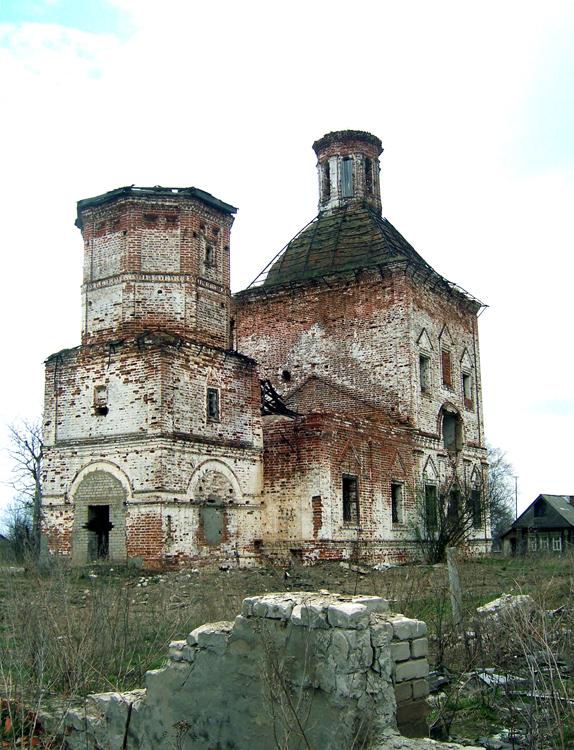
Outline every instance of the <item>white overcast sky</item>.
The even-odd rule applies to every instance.
[[[79,344],[82,241],[74,223],[76,201],[124,185],[198,186],[239,207],[232,237],[232,289],[242,289],[316,212],[317,186],[312,141],[333,129],[369,130],[383,140],[382,174],[383,213],[435,269],[490,305],[480,319],[486,434],[490,442],[506,451],[518,474],[521,507],[541,492],[574,494],[571,448],[574,415],[572,321],[574,166],[574,2],[498,0],[494,2],[292,0],[288,3],[251,0],[161,0],[0,0],[0,78],[2,95],[0,180],[2,283],[1,443],[6,446],[5,424],[41,413],[43,393],[43,361],[49,353]],[[0,477],[8,479],[10,464],[2,449]],[[0,506],[11,500],[10,488],[0,485]]]

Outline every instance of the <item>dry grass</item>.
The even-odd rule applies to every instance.
[[[481,653],[460,639],[451,626],[446,566],[408,565],[365,574],[348,571],[335,563],[291,569],[288,577],[279,569],[185,571],[148,575],[134,570],[105,567],[77,570],[57,561],[46,571],[28,569],[25,573],[0,576],[0,691],[15,704],[36,708],[52,697],[82,696],[94,691],[125,690],[142,686],[145,671],[159,666],[165,657],[167,644],[205,622],[234,618],[244,596],[271,591],[325,589],[347,593],[378,594],[394,600],[393,609],[427,621],[431,635],[431,662],[458,672],[482,666],[500,666],[487,661],[500,657],[481,646]],[[504,593],[531,593],[537,601],[541,612],[570,603],[574,568],[573,558],[563,557],[513,559],[493,558],[461,561],[460,569],[466,622],[471,624],[474,608]],[[0,739],[29,736],[29,721],[25,712],[0,726]],[[521,654],[541,652],[522,623]],[[572,638],[563,637],[560,646],[562,658],[572,659]],[[572,619],[567,606],[559,627],[568,635]],[[558,648],[555,637],[548,634],[549,648]],[[26,747],[25,741],[7,747]],[[560,700],[554,706],[561,712]]]

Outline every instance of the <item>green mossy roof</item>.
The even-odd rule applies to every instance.
[[[410,261],[432,273],[431,268],[389,221],[367,206],[348,205],[332,211],[321,213],[287,245],[284,251],[272,264],[263,283],[266,287],[307,280],[370,267],[386,266],[397,261]]]

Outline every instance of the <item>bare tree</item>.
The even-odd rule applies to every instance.
[[[16,493],[15,502],[31,514],[32,547],[34,552],[37,556],[40,551],[42,490],[41,478],[42,464],[44,446],[40,421],[23,420],[9,426],[10,441],[9,454],[13,461],[12,478],[10,483]]]
[[[431,563],[444,562],[447,548],[459,546],[474,537],[484,532],[488,517],[488,498],[481,485],[470,486],[453,473],[451,479],[443,483],[426,483],[418,486],[414,518],[412,524],[414,535],[426,560]]]
[[[515,489],[513,479],[514,471],[503,450],[489,445],[488,450],[489,471],[488,476],[488,489],[493,545],[499,544],[500,537],[511,525],[514,519]]]

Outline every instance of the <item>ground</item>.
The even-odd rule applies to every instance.
[[[490,667],[503,674],[517,674],[535,658],[537,675],[550,675],[542,686],[539,681],[526,685],[530,691],[561,693],[550,705],[562,727],[560,739],[548,747],[568,748],[573,709],[562,698],[573,694],[569,673],[574,662],[569,644],[573,615],[568,611],[574,574],[574,556],[508,558],[492,557],[460,561],[466,638],[452,626],[446,566],[405,565],[377,571],[362,565],[332,563],[306,567],[295,565],[288,570],[270,567],[247,570],[196,569],[152,574],[140,570],[103,566],[74,569],[56,562],[45,572],[6,570],[0,577],[1,610],[0,679],[4,697],[22,702],[32,709],[53,699],[70,699],[95,691],[124,690],[142,686],[145,671],[162,665],[169,640],[180,638],[202,623],[233,618],[245,596],[267,592],[297,590],[376,594],[392,599],[392,610],[425,620],[429,626],[431,667],[444,671],[451,682],[439,698],[432,698],[435,731],[474,739],[511,727],[526,733],[528,715],[538,711],[538,699],[524,695],[519,706],[507,687],[486,688],[468,674]],[[538,606],[535,615],[512,623],[508,649],[503,627],[476,636],[475,609],[502,594],[530,593]],[[12,741],[17,716],[9,716],[5,705],[2,740]],[[551,732],[549,710],[544,703],[545,734]],[[544,747],[524,744],[517,747]]]

